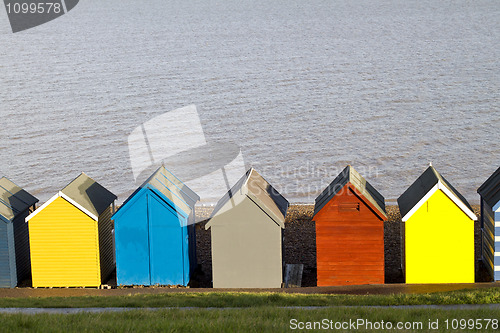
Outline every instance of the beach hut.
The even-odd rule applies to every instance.
[[[194,205],[200,197],[165,168],[161,166],[128,198],[112,218],[115,224],[115,232],[117,279],[117,285],[187,285],[196,264],[195,213]]]
[[[284,222],[289,204],[287,200],[282,196],[260,175],[252,168],[220,199],[215,208],[209,221],[205,226],[207,230],[211,228],[212,263],[213,283],[214,288],[281,288],[283,272],[282,249]]]
[[[106,281],[114,269],[112,227],[111,217],[116,196],[83,173],[27,217],[31,251],[32,282],[34,287],[97,287]]]
[[[12,288],[16,287],[18,283],[30,277],[30,265],[29,242],[28,230],[25,221],[26,216],[35,209],[35,205],[39,200],[5,177],[0,178],[0,288]]]
[[[443,177],[442,177],[431,164],[418,179],[398,198],[398,202],[403,222],[402,230],[404,234],[404,264],[406,283],[474,283],[474,222],[477,218],[465,198]]]
[[[378,192],[351,166],[347,166],[316,199],[313,218],[316,228],[317,268],[317,286],[368,284],[384,284],[384,222],[387,218],[385,207],[384,197]]]
[[[482,260],[493,278],[496,281],[500,280],[500,168],[498,168],[477,191],[481,198],[481,219],[482,241]]]

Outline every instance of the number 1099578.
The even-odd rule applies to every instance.
[[[62,12],[62,7],[60,2],[39,2],[35,3],[21,2],[16,2],[12,3],[7,3],[6,7],[8,14],[29,14],[27,13],[36,14],[42,14],[47,13],[45,14],[53,13],[58,14]]]

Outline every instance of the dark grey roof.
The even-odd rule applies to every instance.
[[[478,189],[477,191],[486,203],[492,208],[500,202],[500,166]]]
[[[262,209],[274,215],[274,219],[278,219],[277,223],[281,225],[284,221],[288,209],[289,203],[285,198],[262,177],[255,169],[250,168],[238,181],[218,202],[211,216],[211,218],[215,216],[234,195],[244,187],[248,190],[248,193],[255,199],[255,203]]]
[[[64,188],[61,192],[65,195],[73,200],[94,215],[98,216],[108,208],[113,201],[117,199],[117,197],[94,180],[86,175],[84,172],[80,175]]]
[[[386,218],[385,203],[384,197],[368,182],[355,170],[352,166],[348,165],[325,189],[315,200],[314,216],[342,189],[349,183],[353,185],[363,196],[367,200],[377,209],[379,214]]]
[[[467,201],[445,178],[441,176],[433,166],[429,166],[424,172],[398,199],[398,203],[401,215],[403,218],[439,181],[451,192],[472,212],[472,209]]]
[[[30,194],[14,183],[7,178],[3,176],[0,180],[0,215],[8,221],[12,221],[18,214],[24,211],[38,202],[38,199]]]

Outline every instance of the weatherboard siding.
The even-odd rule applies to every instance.
[[[111,206],[101,213],[98,219],[99,245],[101,276],[102,281],[104,284],[114,270],[114,250],[112,228],[113,230],[113,225],[111,220],[112,210]]]
[[[483,198],[482,201],[481,209],[482,229],[482,252],[483,262],[494,279],[495,280],[500,280],[500,255],[495,253],[500,253],[500,242],[495,241],[495,237],[500,237],[500,227],[495,227],[495,222],[500,222],[497,215]]]
[[[11,279],[11,283],[14,288],[18,283],[17,278],[17,271],[15,257],[15,249],[14,232],[14,228],[12,223],[8,223],[7,226],[8,242],[9,258],[10,258],[9,262]]]
[[[406,283],[474,283],[474,223],[461,209],[439,189],[405,222],[405,266]]]
[[[30,278],[31,265],[30,260],[30,251],[29,240],[28,225],[25,221],[25,218],[28,216],[29,212],[27,209],[26,211],[18,215],[13,221],[14,234],[15,244],[15,254],[16,262],[17,278],[18,284]]]
[[[9,225],[0,219],[0,288],[9,288],[13,287],[13,282],[11,278],[11,262],[10,264],[11,259],[9,251],[9,243],[7,227]]]
[[[494,267],[495,265],[494,261],[495,243],[495,237],[496,233],[495,226],[494,215],[491,209],[483,199],[481,210],[482,230],[484,241],[482,245],[483,251],[483,257],[486,257],[485,263],[492,272],[494,271]]]
[[[33,287],[73,287],[88,286],[98,287],[101,283],[99,259],[99,246],[97,224],[94,220],[61,197],[59,197],[28,221],[31,251],[32,277]]]
[[[361,198],[354,194],[347,186],[341,191],[322,208],[315,216],[317,261],[317,286],[368,284],[384,284],[384,223]]]

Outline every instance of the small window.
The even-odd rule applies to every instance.
[[[360,209],[360,204],[358,203],[347,203],[343,204],[340,204],[339,207],[339,211],[342,212],[347,212],[352,211],[350,212],[359,211]]]

